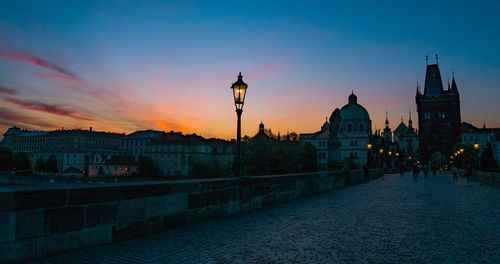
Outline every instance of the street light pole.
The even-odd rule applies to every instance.
[[[242,177],[243,175],[242,163],[241,154],[241,117],[243,110],[243,108],[246,92],[248,85],[242,81],[241,71],[238,76],[238,80],[232,84],[231,88],[233,92],[237,116],[237,138],[236,157],[234,163],[234,175],[238,177]]]
[[[236,169],[235,167],[236,176],[241,177],[243,174],[242,166],[241,153],[241,117],[243,110],[241,109],[236,109],[237,117],[237,151],[236,156],[237,154],[236,161]]]

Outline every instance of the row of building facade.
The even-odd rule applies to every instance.
[[[232,162],[233,156],[232,143],[221,139],[206,139],[196,134],[184,135],[179,132],[167,132],[151,130],[139,131],[127,135],[115,133],[93,131],[91,127],[87,130],[76,129],[70,130],[40,131],[31,131],[23,130],[14,126],[6,131],[0,145],[9,148],[15,153],[25,152],[34,166],[39,157],[46,161],[53,155],[57,158],[57,169],[63,175],[83,175],[91,177],[101,175],[132,175],[137,171],[136,162],[141,155],[151,157],[154,165],[158,168],[161,175],[166,176],[180,176],[189,174],[189,163],[192,158],[205,162],[213,162],[228,163]]]

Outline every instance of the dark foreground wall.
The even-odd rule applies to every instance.
[[[478,182],[495,186],[500,187],[500,172],[479,171],[474,171],[472,176],[472,180]]]
[[[19,261],[58,253],[64,251],[122,240],[150,233],[158,232],[187,224],[231,215],[268,206],[346,186],[346,184],[357,184],[366,180],[362,171],[352,171],[348,177],[343,172],[331,172],[257,177],[182,181],[170,181],[155,183],[130,184],[102,186],[72,187],[45,189],[15,190],[0,190],[0,262]],[[371,170],[369,179],[374,179],[383,175],[383,170]]]

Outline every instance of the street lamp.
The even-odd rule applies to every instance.
[[[241,115],[243,111],[243,107],[247,88],[247,84],[243,82],[241,72],[240,72],[238,76],[238,80],[232,84],[231,88],[233,91],[234,100],[236,108],[237,118],[237,146],[236,157],[235,161],[234,174],[240,178],[243,174],[242,168],[241,153]]]
[[[383,153],[383,149],[379,149],[379,153],[382,154]]]
[[[480,145],[476,142],[474,145],[474,149],[477,150],[479,149]]]
[[[368,143],[367,146],[368,149],[370,150],[372,148],[372,144]]]
[[[462,147],[460,150],[460,153],[464,153],[464,149]]]

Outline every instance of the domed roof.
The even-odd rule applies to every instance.
[[[369,114],[365,108],[357,103],[357,97],[352,93],[349,97],[349,103],[343,107],[340,111],[340,116],[342,121],[349,120],[370,120]]]

